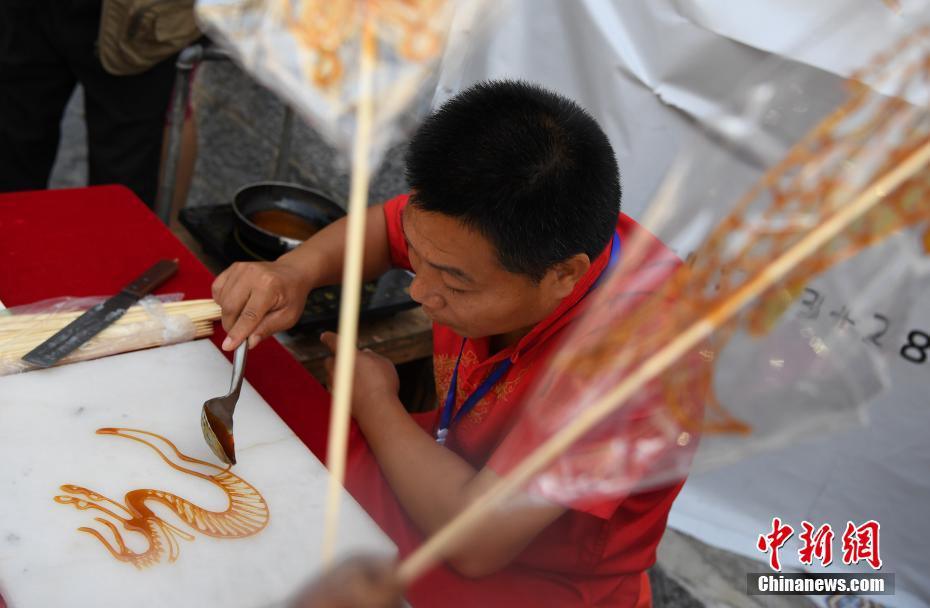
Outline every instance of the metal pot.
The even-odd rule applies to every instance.
[[[316,190],[298,185],[280,182],[260,182],[243,187],[234,195],[232,206],[235,214],[236,230],[243,243],[259,251],[272,259],[294,248],[325,226],[346,215],[345,211],[325,194]]]

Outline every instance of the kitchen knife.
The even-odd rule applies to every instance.
[[[40,367],[48,367],[53,365],[59,360],[73,351],[118,319],[135,303],[175,274],[178,268],[178,260],[161,260],[148,269],[145,273],[117,294],[91,308],[24,356],[23,360]]]

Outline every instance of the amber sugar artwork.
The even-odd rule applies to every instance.
[[[297,11],[284,10],[284,22],[305,47],[313,51],[313,58],[306,67],[312,82],[325,89],[341,82],[344,70],[341,54],[346,43],[356,38],[365,17],[375,26],[376,35],[401,57],[410,61],[424,61],[437,55],[443,48],[442,13],[448,8],[446,0],[369,0],[363,3],[356,0],[304,0]]]
[[[227,4],[212,4],[206,9],[213,15],[237,15],[237,20],[244,22],[247,15],[258,14],[270,19],[293,35],[307,55],[302,58],[302,69],[308,82],[322,90],[330,91],[344,84],[347,66],[355,62],[351,49],[359,42],[361,30],[367,25],[371,27],[381,49],[404,61],[423,62],[438,58],[444,47],[447,27],[452,13],[453,4],[447,0],[244,0]]]
[[[266,527],[269,520],[269,509],[263,497],[255,487],[231,472],[229,467],[222,467],[182,454],[171,441],[157,434],[141,430],[124,428],[100,428],[96,434],[118,436],[140,443],[155,451],[167,465],[178,471],[204,480],[220,488],[227,495],[228,507],[223,511],[209,511],[180,496],[158,489],[135,489],[126,493],[121,503],[84,487],[71,484],[61,485],[64,494],[53,497],[57,503],[100,514],[93,519],[107,528],[112,535],[112,540],[95,528],[81,527],[77,530],[94,536],[115,559],[133,564],[140,569],[159,563],[166,557],[169,563],[176,561],[181,553],[179,540],[194,541],[197,533],[216,538],[227,539],[245,538],[259,533]],[[183,530],[163,520],[148,505],[154,503],[162,504],[176,514],[194,533]],[[123,535],[126,531],[145,537],[148,548],[141,552],[134,551],[127,546]],[[174,460],[215,470],[214,474],[204,474],[180,464]]]

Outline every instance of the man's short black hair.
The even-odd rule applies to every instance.
[[[412,139],[407,155],[407,180],[413,192],[410,202],[420,209],[452,216],[484,236],[496,247],[501,265],[511,272],[524,274],[538,282],[552,266],[582,252],[594,260],[610,242],[619,215],[621,192],[619,170],[610,142],[595,120],[573,101],[534,85],[516,81],[490,81],[471,86],[444,104],[424,122]]]

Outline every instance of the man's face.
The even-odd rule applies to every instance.
[[[495,248],[485,237],[465,226],[456,219],[439,213],[427,212],[408,204],[403,213],[403,228],[407,242],[410,262],[416,275],[410,288],[410,296],[422,305],[423,310],[433,321],[446,326],[463,336],[472,338],[523,333],[547,316],[557,305],[565,294],[556,294],[546,279],[537,284],[525,275],[512,273],[500,265]]]

